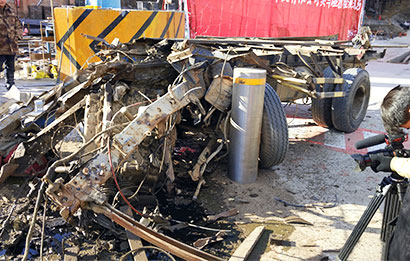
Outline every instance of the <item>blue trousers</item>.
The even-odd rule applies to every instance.
[[[0,72],[6,69],[6,78],[7,88],[9,88],[16,83],[14,81],[15,63],[15,59],[16,55],[0,55]],[[5,67],[2,66],[5,64]]]

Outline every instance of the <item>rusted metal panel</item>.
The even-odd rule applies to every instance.
[[[80,206],[86,202],[95,202],[99,204],[105,203],[106,199],[106,195],[99,190],[101,185],[105,183],[112,175],[109,165],[108,155],[104,154],[98,154],[98,156],[87,163],[77,175],[66,184],[60,179],[53,182],[48,180],[49,187],[46,192],[49,197],[60,206],[61,210],[60,213],[64,219],[69,220],[73,214],[77,211]],[[117,162],[119,158],[118,155],[113,154],[113,158]]]
[[[87,94],[86,99],[84,115],[84,136],[87,142],[89,140],[96,135],[98,123],[99,123],[97,113],[98,115],[99,103],[99,95],[94,93],[92,93],[88,95]],[[91,151],[97,147],[96,144],[92,144],[85,149],[84,152],[88,152]]]
[[[103,131],[110,127],[113,111],[112,113],[113,107],[113,89],[111,83],[107,83],[103,85],[104,99],[103,106],[102,125],[102,129]],[[108,134],[104,134],[101,140],[101,143],[102,147],[105,143],[105,140],[108,136]]]
[[[195,94],[195,90],[191,92],[187,82],[184,82],[179,85],[153,103],[141,109],[135,119],[118,134],[114,136],[114,140],[120,147],[122,152],[127,154],[133,151],[138,144],[142,141],[157,124],[173,113],[179,110],[185,106],[190,102],[190,97]]]

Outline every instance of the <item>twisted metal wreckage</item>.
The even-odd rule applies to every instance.
[[[343,90],[323,91],[323,84],[343,84],[343,70],[350,67],[364,68],[366,61],[383,55],[369,48],[367,34],[357,35],[353,43],[344,41],[307,41],[244,39],[201,39],[178,41],[144,39],[125,44],[106,44],[98,54],[102,61],[94,64],[70,77],[50,91],[36,98],[43,101],[47,108],[30,119],[25,116],[34,110],[34,99],[16,109],[9,115],[0,119],[2,163],[0,177],[2,183],[9,175],[43,175],[31,224],[26,243],[27,248],[30,244],[31,235],[44,192],[50,200],[59,206],[61,216],[73,225],[80,209],[88,209],[104,215],[141,238],[181,258],[191,260],[219,260],[217,257],[158,233],[140,223],[108,203],[121,196],[123,200],[121,204],[127,205],[141,217],[151,218],[138,210],[140,196],[151,195],[166,183],[171,183],[180,175],[187,173],[198,185],[194,198],[198,196],[207,165],[213,160],[219,160],[229,152],[228,134],[232,85],[232,67],[256,67],[266,69],[268,77],[265,94],[264,118],[261,136],[260,166],[266,168],[280,163],[285,156],[288,142],[286,118],[280,101],[290,102],[299,98],[308,96],[315,100],[344,96]],[[57,158],[51,151],[81,122],[84,127],[82,147],[66,157]],[[195,159],[189,161],[186,156],[191,150],[192,144],[199,144]],[[331,68],[333,77],[323,75],[324,68]],[[123,183],[134,184],[133,189],[122,187]]]

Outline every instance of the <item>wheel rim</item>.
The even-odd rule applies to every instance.
[[[355,120],[359,119],[365,106],[364,102],[365,100],[366,94],[366,90],[364,84],[361,84],[359,88],[356,91],[354,95],[353,103],[352,104],[352,116],[354,120]]]

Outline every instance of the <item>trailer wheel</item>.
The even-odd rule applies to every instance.
[[[332,113],[331,115],[334,128],[341,131],[350,133],[357,129],[363,120],[366,114],[370,96],[370,84],[368,72],[359,68],[351,68],[346,70],[343,74],[344,81],[343,88],[345,92],[345,97],[332,99]],[[336,89],[340,89],[340,85],[335,88]]]
[[[332,102],[332,98],[318,99],[313,98],[311,107],[312,117],[316,124],[320,126],[329,128],[333,127],[331,115]],[[323,84],[323,90],[321,90],[320,85],[316,85],[316,91],[319,92],[321,91],[326,92],[333,92],[335,88],[335,85],[326,83],[327,84]],[[324,78],[334,78],[335,74],[331,68],[329,67],[324,69],[323,74]]]
[[[261,131],[260,156],[259,167],[262,168],[267,169],[279,164],[283,161],[287,152],[289,143],[288,138],[288,129],[286,115],[282,107],[282,105],[278,95],[270,85],[266,83],[265,87],[264,106]]]

